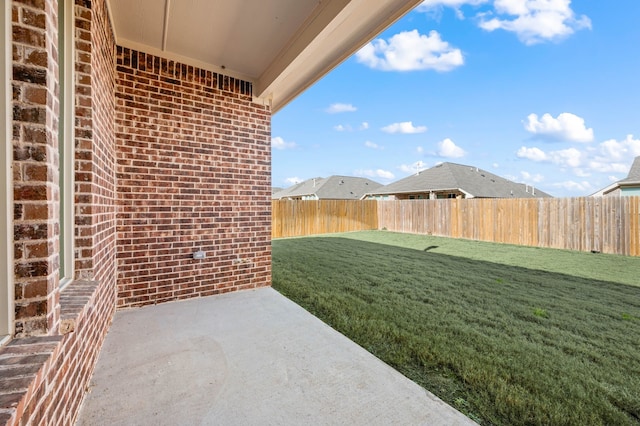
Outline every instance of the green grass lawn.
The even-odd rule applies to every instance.
[[[640,258],[533,248],[377,231],[326,236],[273,240],[273,286],[278,290],[419,384],[482,424],[516,425],[521,424],[611,425],[640,424]]]

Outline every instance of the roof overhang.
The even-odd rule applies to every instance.
[[[277,111],[423,0],[187,0],[107,0],[118,44],[252,82],[254,96],[271,104],[273,113]]]
[[[620,187],[618,182],[616,182],[604,188],[603,188],[596,192],[591,194],[590,196],[595,197],[602,196],[606,195]]]

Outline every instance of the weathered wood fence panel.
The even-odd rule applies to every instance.
[[[584,198],[514,199],[411,200],[380,201],[378,206],[379,226],[391,231],[433,235],[523,245],[640,256],[640,197],[582,197]]]
[[[299,201],[279,200],[273,202],[273,238],[376,229],[386,229],[391,231],[452,237],[512,244],[640,256],[640,197],[585,197],[579,198],[501,199],[453,199],[433,200],[363,201],[341,200],[319,201]]]
[[[354,200],[321,200],[317,201],[307,200],[302,201],[290,200],[274,200],[272,204],[272,237],[277,238],[366,230],[379,229],[378,222],[377,201],[371,200],[364,201]]]

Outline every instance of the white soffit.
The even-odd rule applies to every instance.
[[[278,110],[387,27],[418,4],[422,0],[134,0],[107,0],[118,44],[218,72],[252,82],[254,86],[254,96],[270,101],[274,112]]]

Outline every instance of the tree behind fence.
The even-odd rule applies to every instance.
[[[468,199],[368,201],[337,200],[327,201],[273,201],[273,238],[374,229],[386,229],[391,231],[470,239],[513,244],[640,256],[640,197],[585,197],[579,198],[501,199]]]

